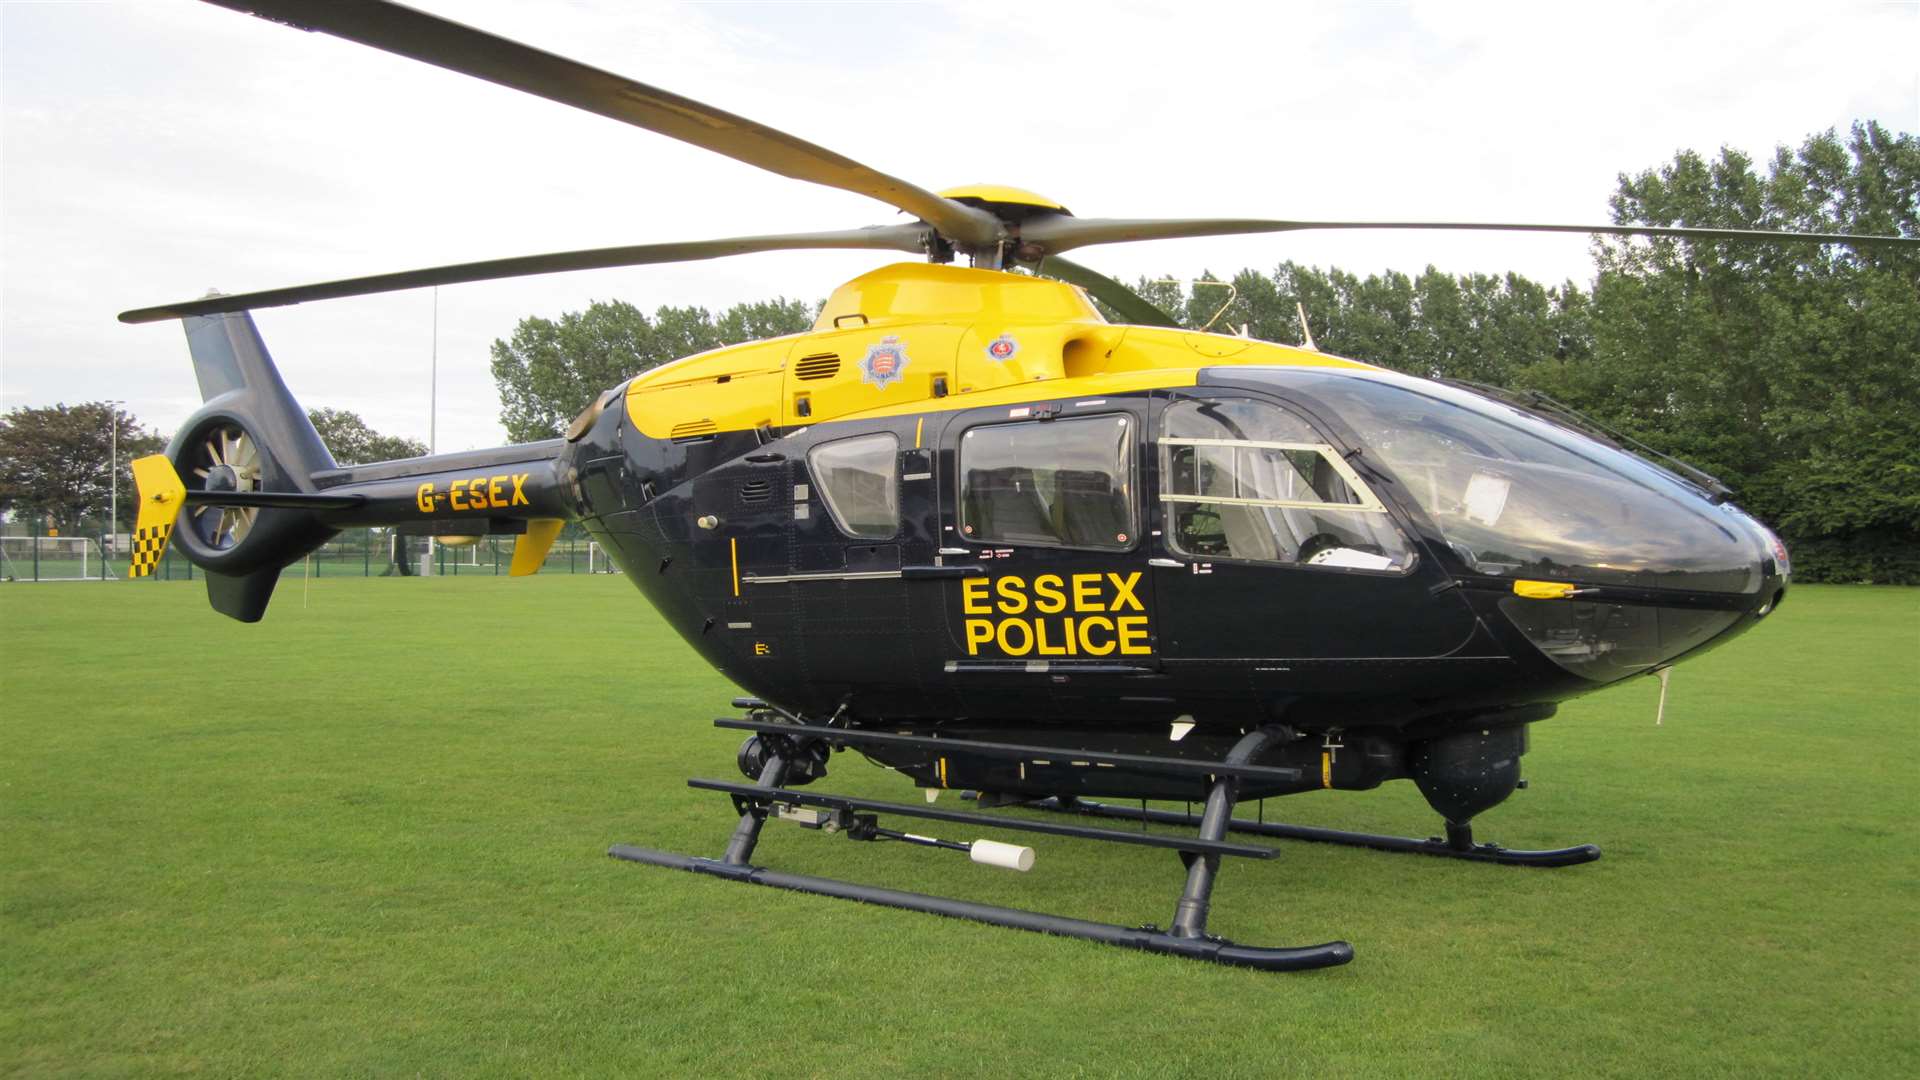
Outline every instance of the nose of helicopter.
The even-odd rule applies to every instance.
[[[1563,593],[1555,588],[1522,588],[1535,582],[1515,582],[1515,594],[1500,599],[1500,611],[1549,659],[1573,674],[1601,683],[1647,673],[1730,642],[1776,611],[1788,590],[1792,563],[1780,538],[1730,504],[1714,508],[1727,528],[1714,540],[1669,535],[1665,569],[1651,569],[1651,581],[1670,577],[1688,581],[1694,588],[1626,588],[1593,585]],[[1688,579],[1687,565],[1700,565],[1705,560],[1719,568],[1713,577]]]
[[[1388,372],[1303,371],[1280,374],[1277,379],[1348,424],[1367,461],[1392,472],[1397,497],[1416,507],[1460,566],[1455,572],[1476,588],[1503,589],[1498,609],[1544,656],[1581,677],[1603,683],[1651,670],[1734,636],[1775,610],[1791,572],[1786,552],[1776,536],[1726,499],[1726,491],[1701,473],[1689,479],[1628,451],[1521,408],[1458,388]]]
[[[1726,643],[1776,612],[1786,593],[1791,569],[1784,545],[1770,532],[1752,522],[1750,534],[1755,552],[1743,567],[1751,588],[1738,592],[1628,590],[1615,587],[1576,588],[1560,597],[1551,589],[1528,589],[1529,582],[1516,582],[1515,594],[1501,599],[1499,609],[1543,655],[1567,671],[1600,684],[1659,669]]]

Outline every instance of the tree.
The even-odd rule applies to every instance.
[[[637,373],[681,357],[734,343],[802,331],[811,327],[814,307],[783,298],[733,306],[716,318],[703,308],[659,307],[651,320],[634,305],[621,301],[592,303],[585,311],[564,313],[557,321],[534,316],[521,320],[510,340],[496,340],[492,347],[492,371],[503,402],[501,421],[513,441],[532,441],[559,436],[572,418],[587,407],[599,394]]]
[[[428,447],[417,440],[403,437],[382,435],[369,427],[359,415],[349,410],[316,408],[308,410],[308,416],[339,465],[350,465],[422,456],[429,452]]]
[[[95,401],[72,406],[20,407],[0,416],[0,510],[31,521],[42,521],[66,532],[81,534],[87,525],[104,528],[112,495],[111,457],[115,452],[115,427],[119,468],[119,531],[124,531],[137,512],[129,461],[164,449],[167,440],[112,403]]]
[[[1886,249],[1788,244],[1615,240],[1600,244],[1593,310],[1595,355],[1564,383],[1571,401],[1635,436],[1713,471],[1741,493],[1741,501],[1786,536],[1805,577],[1920,582],[1920,267],[1920,254]],[[1622,177],[1612,205],[1617,222],[1882,233],[1920,237],[1920,139],[1857,123],[1845,141],[1831,131],[1808,138],[1796,152],[1780,147],[1763,177],[1743,154],[1727,149],[1710,161],[1689,150],[1658,170]]]
[[[1317,346],[1327,352],[1425,376],[1508,384],[1537,364],[1588,355],[1591,335],[1587,297],[1572,281],[1551,289],[1514,274],[1452,276],[1429,267],[1416,279],[1395,271],[1363,278],[1334,267],[1327,270],[1286,262],[1270,276],[1248,269],[1231,278],[1235,296],[1213,329],[1237,333],[1244,326],[1252,337],[1287,344],[1305,344],[1298,319],[1303,309]],[[1162,307],[1196,327],[1217,311],[1226,294],[1205,274],[1189,296],[1168,281],[1141,281]]]

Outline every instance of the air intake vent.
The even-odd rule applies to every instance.
[[[738,499],[741,504],[746,505],[757,504],[766,502],[770,499],[773,488],[771,480],[767,479],[757,479],[742,483],[738,490]]]
[[[840,360],[837,354],[818,354],[805,357],[798,361],[794,369],[796,378],[800,380],[819,380],[833,377],[838,371]]]
[[[709,418],[695,421],[683,422],[672,427],[669,437],[675,442],[683,442],[710,436],[716,432],[718,426]]]

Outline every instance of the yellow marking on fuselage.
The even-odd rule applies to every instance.
[[[733,596],[737,598],[740,596],[740,580],[737,545],[737,538],[730,538],[730,552],[732,571],[732,588]]]
[[[446,492],[439,491],[436,482],[423,482],[416,488],[416,507],[422,514],[431,515],[438,511],[441,500],[445,500],[448,509],[455,512],[471,512],[531,505],[523,487],[531,473],[467,476],[451,481]]]
[[[922,439],[924,423],[924,417],[920,417],[916,422],[914,442],[914,447],[917,449],[922,447]]]
[[[984,647],[1011,657],[1039,656],[1062,657],[1125,655],[1151,655],[1149,616],[1137,593],[1143,572],[1133,571],[1125,573],[1093,572],[1068,575],[1041,574],[1030,583],[1020,575],[965,578],[961,584],[962,636],[969,656],[980,655]]]
[[[1173,329],[1108,324],[1076,287],[1023,275],[926,264],[895,264],[858,277],[835,292],[810,333],[717,349],[636,375],[625,394],[629,418],[640,432],[655,439],[672,438],[674,425],[688,417],[711,418],[716,433],[960,410],[974,407],[1192,386],[1201,368],[1231,366],[1298,366],[1369,369],[1371,365],[1271,342]],[[842,358],[836,375],[796,384],[788,359],[811,351],[832,352]],[[892,338],[908,359],[895,377],[873,378],[866,365],[872,349]],[[1020,339],[1018,358],[996,363],[982,358],[988,337],[1005,333]],[[810,409],[803,419],[792,402],[804,392]],[[935,374],[947,375],[947,393],[936,397]]]

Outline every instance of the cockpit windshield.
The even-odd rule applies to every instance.
[[[1416,501],[1471,570],[1490,575],[1734,593],[1754,592],[1760,585],[1760,563],[1766,556],[1751,520],[1730,505],[1715,506],[1690,485],[1634,456],[1480,395],[1388,372],[1329,372],[1289,369],[1273,373],[1279,382],[1304,392],[1352,428],[1367,460],[1384,466],[1398,479],[1401,493]]]

